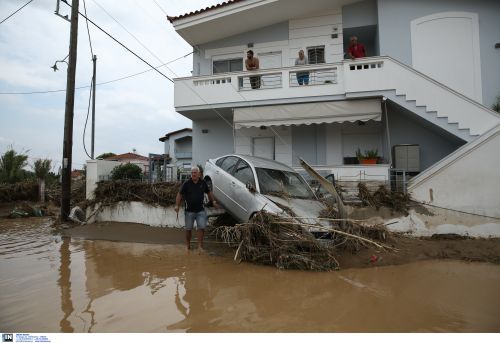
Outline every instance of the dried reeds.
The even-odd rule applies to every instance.
[[[359,197],[365,206],[370,206],[374,207],[378,209],[383,206],[389,208],[393,211],[404,213],[406,215],[408,214],[409,204],[411,200],[410,195],[399,192],[389,191],[385,185],[380,185],[378,189],[372,194],[371,193],[365,184],[360,182],[358,185]]]
[[[138,201],[155,206],[167,206],[174,205],[176,195],[180,188],[180,184],[174,182],[152,183],[154,184],[125,180],[118,180],[114,181],[107,181],[99,182],[94,192],[94,199],[87,205],[94,205],[100,202],[102,206],[110,206],[122,201]]]
[[[337,223],[329,227],[307,224],[297,220],[309,218],[291,218],[278,216],[262,211],[256,214],[248,223],[231,226],[215,227],[214,232],[217,237],[237,248],[235,260],[267,265],[273,265],[280,269],[295,269],[325,271],[339,269],[339,264],[335,256],[342,251],[355,252],[369,245],[373,245],[380,249],[391,249],[378,241],[385,241],[388,237],[385,227],[381,226],[369,226],[361,223],[348,220],[343,220],[345,224],[343,229],[337,226],[341,219],[331,219],[332,223]],[[328,239],[319,240],[309,231],[315,231],[315,228],[324,233]]]

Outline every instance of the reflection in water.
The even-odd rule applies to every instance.
[[[68,318],[73,312],[74,310],[71,298],[71,282],[70,278],[71,272],[70,267],[71,259],[70,248],[69,250],[70,240],[64,238],[59,250],[60,252],[60,259],[59,278],[57,282],[60,289],[61,295],[61,308],[65,316],[60,320],[60,328],[61,332],[75,332],[69,321]]]
[[[497,288],[500,283],[500,266],[481,263],[467,263],[452,261],[435,261],[391,267],[380,267],[325,273],[294,271],[280,271],[273,268],[246,264],[234,264],[231,257],[192,254],[186,255],[183,246],[73,240],[52,238],[47,230],[41,230],[35,235],[26,235],[26,229],[17,227],[11,230],[0,228],[0,254],[3,258],[0,282],[0,321],[6,331],[55,332],[274,332],[494,332],[500,331],[500,295]]]

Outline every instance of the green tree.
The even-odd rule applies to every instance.
[[[136,180],[140,180],[142,177],[142,171],[140,167],[135,164],[129,163],[125,164],[123,164],[115,167],[111,172],[111,176],[113,180],[128,179]]]
[[[23,154],[19,154],[11,148],[10,150],[6,151],[4,155],[0,159],[0,182],[13,183],[23,180],[23,169],[27,164],[28,156]]]
[[[34,171],[37,178],[38,179],[39,189],[40,202],[44,203],[45,201],[45,183],[49,173],[51,169],[51,160],[47,159],[37,159],[34,164]]]
[[[104,159],[110,157],[116,156],[116,154],[111,152],[107,152],[109,153],[104,153],[96,157],[96,159]]]

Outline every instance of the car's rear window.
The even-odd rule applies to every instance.
[[[298,173],[272,169],[260,168],[256,168],[256,171],[261,193],[263,194],[272,195],[283,197],[287,197],[307,199],[316,199],[313,193],[305,181],[300,176]]]

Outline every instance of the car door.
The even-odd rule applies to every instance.
[[[233,177],[230,183],[231,188],[230,197],[233,204],[230,211],[239,221],[246,222],[256,209],[257,201],[256,197],[257,193],[255,191],[251,191],[247,188],[247,184],[250,184],[254,190],[256,189],[255,177],[252,168],[246,161],[239,159],[238,163],[231,173]]]
[[[222,162],[217,164],[220,168],[216,168],[213,176],[212,185],[213,191],[215,196],[219,201],[226,209],[230,206],[232,206],[232,202],[230,194],[232,189],[231,184],[232,175],[231,174],[234,168],[238,162],[238,158],[234,156],[229,156],[224,158]]]

